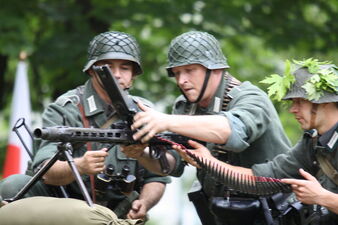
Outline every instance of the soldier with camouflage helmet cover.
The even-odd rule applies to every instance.
[[[319,224],[332,225],[338,223],[338,171],[338,70],[337,66],[328,62],[320,62],[319,60],[310,58],[306,60],[300,61],[286,62],[285,76],[280,76],[275,73],[261,82],[270,84],[269,91],[269,95],[278,100],[290,100],[292,104],[289,111],[294,114],[300,125],[305,132],[299,142],[288,153],[279,155],[272,160],[266,163],[252,165],[251,169],[231,165],[221,162],[211,155],[207,149],[197,143],[192,143],[195,149],[193,153],[211,161],[210,163],[221,163],[225,169],[229,169],[235,173],[268,177],[283,178],[282,181],[290,185],[298,200],[307,205],[311,205],[306,214],[301,215],[297,224]],[[187,161],[194,165],[194,161],[190,158],[178,147],[177,149]]]
[[[230,162],[236,165],[249,167],[256,163],[261,163],[272,158],[278,154],[286,152],[290,148],[290,143],[284,132],[276,110],[266,94],[248,81],[242,83],[228,73],[230,68],[218,42],[215,37],[208,33],[197,31],[193,31],[181,34],[170,42],[168,55],[168,65],[167,69],[169,77],[174,77],[182,93],[176,100],[173,109],[173,116],[157,112],[145,106],[139,105],[145,111],[136,114],[132,128],[138,129],[133,138],[146,141],[155,134],[166,130],[206,142],[212,154],[220,160]],[[214,197],[224,196],[227,189],[223,186],[218,185],[217,181],[198,169],[197,176],[202,186],[202,194],[206,196],[208,202],[203,207],[207,210]],[[170,175],[179,176],[183,173],[185,164],[176,152],[166,153],[172,165]],[[145,166],[154,171],[158,169],[152,161],[147,159],[147,154],[132,152],[127,154],[138,159]],[[206,224],[214,224],[209,219]]]
[[[50,104],[43,113],[43,127],[59,126],[82,127],[87,123],[88,126],[98,128],[112,125],[105,123],[115,116],[115,111],[107,94],[96,72],[92,69],[92,65],[108,65],[117,80],[123,89],[129,89],[135,76],[142,73],[140,58],[140,49],[134,37],[126,33],[115,31],[109,31],[98,35],[90,42],[88,50],[88,60],[82,71],[91,76],[85,84],[60,96],[55,102]],[[101,143],[93,143],[89,145],[84,145],[74,150],[73,156],[77,167],[84,180],[85,185],[96,203],[110,208],[121,218],[146,219],[146,214],[160,199],[164,192],[166,183],[170,182],[170,178],[157,175],[150,172],[141,167],[135,159],[128,158],[121,152],[121,148],[143,149],[145,145],[113,146],[107,153],[107,144]],[[58,160],[47,172],[44,176],[44,182],[38,182],[24,197],[37,196],[55,196],[49,185],[64,185],[69,197],[80,199],[82,195],[75,181],[70,168],[66,161]],[[110,163],[114,169],[114,174],[121,174],[122,168],[128,167],[130,175],[135,175],[137,181],[133,191],[125,195],[122,190],[109,189],[96,191],[95,178],[97,174],[102,173]],[[0,187],[0,193],[3,198],[11,198],[30,177],[21,175],[15,175],[3,181]],[[35,170],[50,159],[57,151],[56,143],[43,140],[36,154],[32,165]],[[152,105],[148,100],[135,96],[131,96],[147,105]]]

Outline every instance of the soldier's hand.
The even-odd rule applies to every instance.
[[[321,196],[325,196],[328,192],[328,190],[324,189],[315,177],[314,177],[309,173],[303,170],[304,169],[299,169],[299,173],[305,178],[305,180],[297,179],[282,179],[282,182],[286,183],[291,185],[292,189],[296,196],[299,201],[306,204],[316,204],[323,205],[322,201],[323,197]]]
[[[182,147],[177,145],[173,145],[172,147],[176,150],[185,161],[194,166],[199,168],[199,166],[194,159],[189,156],[187,152],[189,151],[192,154],[199,158],[204,157],[202,158],[207,159],[211,161],[213,160],[213,157],[210,152],[206,147],[199,143],[191,140],[189,140],[188,143],[193,149],[182,149]]]
[[[139,129],[133,136],[134,140],[139,140],[139,139],[144,143],[148,141],[156,134],[167,130],[170,123],[170,115],[159,112],[148,107],[144,105],[140,102],[138,102],[138,105],[143,112],[141,112],[137,113],[134,117],[134,122],[131,127],[133,131],[134,130]]]
[[[133,144],[135,145],[121,146],[121,151],[128,157],[136,159],[140,158],[144,153],[144,150],[147,146],[147,144]]]
[[[144,200],[136,200],[132,202],[132,207],[127,215],[127,218],[130,219],[140,219],[144,220],[146,219],[146,215],[147,211],[146,204],[142,201]]]
[[[87,151],[82,157],[78,158],[75,159],[75,163],[80,173],[80,174],[93,175],[97,174],[103,171],[105,167],[105,159],[108,155],[107,150],[108,149],[104,148],[103,149],[95,151]]]

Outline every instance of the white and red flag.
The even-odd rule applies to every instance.
[[[12,130],[18,119],[23,118],[25,119],[25,123],[29,129],[31,125],[31,110],[30,99],[29,84],[27,74],[27,64],[24,60],[24,58],[20,57],[21,59],[18,64],[17,68],[14,88],[11,109],[10,129],[9,134],[8,145],[4,164],[3,173],[3,178],[13,174],[24,174],[27,168],[27,164],[30,159],[30,157],[27,151],[17,135]],[[27,148],[31,151],[32,145],[32,140],[29,134],[26,130],[20,131],[19,129],[22,140],[25,142]]]

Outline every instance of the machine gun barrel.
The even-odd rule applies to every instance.
[[[34,137],[39,138],[46,140],[58,142],[99,142],[106,143],[127,144],[131,144],[135,142],[132,137],[132,131],[128,129],[110,129],[88,128],[68,127],[58,126],[53,127],[39,128],[34,130]]]
[[[69,127],[62,126],[56,126],[52,127],[39,128],[35,129],[33,133],[36,138],[40,138],[46,140],[56,142],[69,142],[73,143],[78,142],[97,142],[106,143],[123,144],[127,145],[140,143],[139,141],[135,141],[132,137],[133,132],[129,129],[125,128],[117,129],[88,128]],[[185,147],[189,147],[188,142],[189,138],[184,136],[169,132],[163,132],[153,137],[149,142],[149,146],[163,145],[167,145],[169,146],[176,143],[184,145]]]

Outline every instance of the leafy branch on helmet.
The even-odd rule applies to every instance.
[[[295,82],[295,78],[291,73],[291,64],[289,60],[286,60],[285,65],[285,69],[284,76],[280,76],[279,74],[273,74],[261,81],[260,82],[260,83],[271,84],[268,88],[268,95],[274,99],[278,101],[280,101],[285,95],[289,89],[291,85]]]
[[[321,62],[317,59],[310,58],[302,61],[293,60],[293,64],[291,64],[289,60],[286,60],[285,65],[285,69],[284,76],[280,76],[279,74],[273,74],[261,81],[259,83],[270,84],[268,88],[268,95],[273,99],[279,101],[284,97],[296,80],[295,77],[295,72],[302,68],[305,68],[309,74],[309,77],[304,82],[301,87],[305,90],[306,94],[305,98],[311,101],[313,100],[317,101],[324,95],[324,91],[332,93],[338,93],[338,74],[336,65],[331,64],[331,62],[325,61]]]

